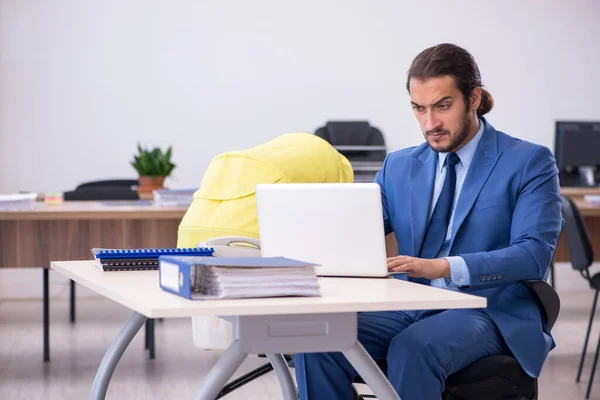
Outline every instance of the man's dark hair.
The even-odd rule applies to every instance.
[[[468,108],[472,92],[477,87],[482,87],[480,72],[478,67],[472,55],[464,49],[453,44],[444,43],[423,50],[413,61],[408,72],[406,86],[408,91],[411,92],[409,87],[411,78],[423,79],[447,76],[452,76],[463,96],[465,104]],[[477,110],[477,115],[484,115],[492,109],[494,104],[493,98],[489,92],[482,88],[481,91],[481,103]]]

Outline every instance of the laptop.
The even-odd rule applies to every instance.
[[[295,183],[283,184],[257,184],[256,189],[256,196],[260,242],[263,257],[281,256],[321,265],[316,268],[318,276],[376,277],[388,277],[387,262],[380,187],[377,183],[322,184]]]

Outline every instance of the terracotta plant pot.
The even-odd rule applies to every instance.
[[[138,194],[141,199],[152,199],[152,194],[153,190],[159,189],[163,188],[165,177],[161,176],[140,176],[139,179],[139,184],[137,188]]]

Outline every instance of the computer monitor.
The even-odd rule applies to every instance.
[[[555,128],[555,149],[554,153],[560,174],[561,186],[595,186],[599,184],[596,175],[600,170],[600,122],[566,121],[557,121]]]

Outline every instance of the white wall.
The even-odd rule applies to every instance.
[[[477,59],[485,83],[498,103],[488,119],[500,130],[552,147],[554,119],[600,119],[598,67],[600,63],[600,2],[592,0],[530,1],[411,1],[307,0],[300,2],[268,0],[238,1],[83,0],[0,0],[0,193],[21,190],[69,190],[83,180],[137,176],[128,163],[138,141],[151,145],[173,144],[177,170],[167,184],[173,187],[197,187],[209,160],[220,152],[248,147],[290,131],[312,131],[329,119],[368,119],[383,130],[391,150],[419,143],[422,138],[403,87],[409,63],[421,49],[440,42],[454,42],[467,48]]]

